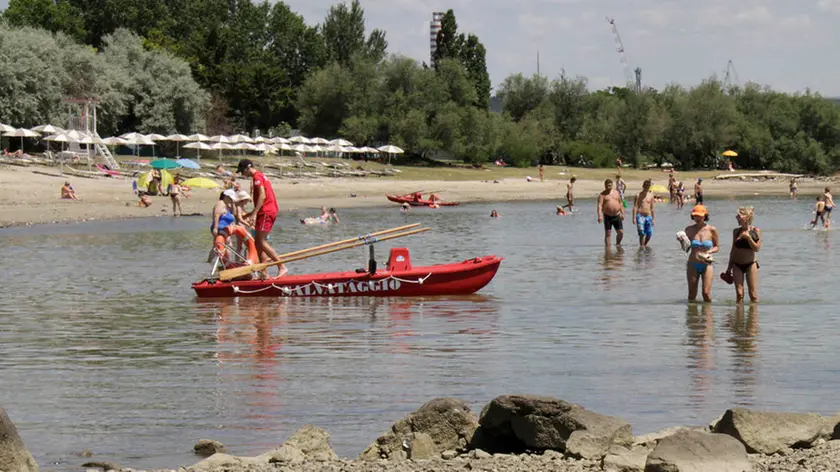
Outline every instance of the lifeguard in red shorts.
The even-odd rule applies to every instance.
[[[241,159],[237,167],[237,173],[251,177],[254,206],[252,211],[243,216],[250,220],[252,216],[256,216],[254,224],[256,245],[262,262],[275,261],[280,260],[279,256],[267,242],[268,236],[272,229],[278,214],[278,207],[274,191],[269,180],[255,168],[252,161],[248,159]],[[277,278],[284,275],[289,271],[285,266],[280,264]]]

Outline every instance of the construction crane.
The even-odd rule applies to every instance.
[[[619,33],[614,19],[607,17],[605,18],[611,26],[616,45],[616,49],[619,54],[625,78],[625,82],[628,87],[634,82],[631,73],[626,56],[624,46]],[[635,71],[635,90],[640,92],[641,86],[641,69],[637,67]]]
[[[725,71],[724,78],[722,86],[724,90],[727,90],[730,86],[735,85],[739,85],[740,83],[739,77],[734,65],[733,61],[730,59],[727,64],[727,67]],[[732,78],[734,77],[734,83]]]

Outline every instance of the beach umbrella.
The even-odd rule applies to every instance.
[[[261,136],[258,136],[252,139],[253,144],[254,143],[263,143],[268,141],[267,139]]]
[[[120,137],[128,141],[146,140],[146,136],[140,133],[134,132],[130,133],[126,133],[122,135],[120,135]]]
[[[290,138],[287,140],[291,143],[303,144],[307,144],[311,142],[308,138],[301,136],[295,136]]]
[[[49,124],[45,124],[32,128],[32,130],[44,134],[55,134],[60,133],[64,131],[63,129]]]
[[[110,137],[102,139],[103,144],[107,145],[108,146],[120,146],[129,143],[126,140],[118,137]]]
[[[203,177],[195,177],[182,181],[183,185],[193,188],[204,188],[208,189],[219,188],[220,186],[218,183],[211,179]]]
[[[667,193],[668,189],[664,186],[660,184],[656,184],[658,185],[652,185],[650,189],[650,191],[658,193]]]
[[[193,142],[184,146],[186,147],[184,148],[195,149],[197,150],[197,158],[200,162],[200,150],[209,150],[213,148],[209,145],[203,142],[197,141],[198,142]]]
[[[253,149],[256,151],[266,153],[276,152],[277,149],[273,146],[269,144],[265,143],[259,143],[261,144],[253,145]]]
[[[190,169],[199,169],[202,167],[198,163],[192,160],[184,158],[182,158],[174,161],[182,167]]]
[[[0,132],[4,133],[7,132],[11,132],[15,130],[16,128],[13,127],[2,123],[0,123]]]
[[[251,150],[252,145],[248,143],[244,142],[240,142],[232,145],[232,148],[238,150]]]
[[[727,150],[723,152],[722,155],[726,157],[737,157],[738,155],[735,151],[729,150]]]
[[[216,143],[229,143],[230,139],[226,136],[222,135],[216,135],[207,139],[206,141]]]
[[[3,136],[10,137],[21,137],[21,149],[23,149],[23,137],[38,137],[42,136],[38,133],[24,128],[19,128],[12,131],[3,132]]]
[[[94,136],[82,136],[81,138],[76,141],[80,144],[85,144],[89,145],[94,144],[104,144],[103,140],[101,138]]]
[[[379,151],[391,154],[400,154],[405,153],[403,152],[405,151],[398,147],[391,145],[387,145],[378,148]]]
[[[229,136],[228,138],[231,143],[248,143],[253,142],[252,138],[246,135],[242,134],[235,134],[237,135]]]
[[[268,140],[269,143],[276,144],[290,144],[290,142],[288,139],[281,137],[273,137]]]
[[[353,143],[343,139],[335,139],[329,142],[332,144],[338,146],[353,146]]]
[[[173,135],[166,136],[164,140],[176,142],[176,158],[180,156],[180,142],[186,141],[190,141],[190,138],[188,136],[181,134],[171,134]]]
[[[341,152],[348,153],[357,153],[361,152],[360,149],[352,146],[345,146],[341,148]]]
[[[181,167],[181,164],[174,160],[164,159],[156,159],[158,160],[151,161],[149,165],[155,169],[171,169]]]
[[[313,144],[319,145],[326,144],[330,144],[330,141],[326,140],[325,138],[317,137],[312,139],[311,138],[310,143]]]
[[[191,141],[209,141],[210,139],[209,137],[200,133],[196,133],[188,136],[188,140]]]
[[[143,174],[138,178],[137,183],[137,188],[148,188],[148,184],[152,181],[153,170]],[[165,189],[174,182],[172,175],[166,170],[161,169],[159,171],[161,175],[161,189]]]
[[[163,135],[154,133],[152,133],[145,136],[150,140],[155,141],[162,141],[167,140],[167,137]]]

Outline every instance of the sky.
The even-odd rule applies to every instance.
[[[672,82],[692,86],[716,73],[721,80],[731,59],[738,82],[754,81],[783,92],[817,91],[826,96],[840,96],[840,65],[835,46],[840,43],[840,0],[361,0],[369,27],[386,30],[390,52],[429,62],[429,24],[432,12],[453,9],[461,32],[475,33],[486,46],[488,71],[495,89],[508,75],[520,72],[529,76],[537,71],[537,57],[539,53],[539,71],[550,78],[556,78],[565,70],[565,75],[587,77],[590,89],[625,85],[624,74],[608,17],[614,19],[622,39],[631,74],[636,67],[641,67],[643,85],[659,88]],[[336,0],[286,0],[287,4],[310,24],[320,23]],[[0,8],[4,8],[9,0],[0,0]]]

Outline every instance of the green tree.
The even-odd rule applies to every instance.
[[[547,99],[549,88],[549,80],[544,76],[535,74],[531,77],[525,77],[520,72],[507,77],[501,85],[497,95],[502,101],[503,110],[509,114],[513,120],[518,122],[528,113],[535,109]]]
[[[67,0],[10,0],[7,9],[2,13],[2,17],[11,25],[18,26],[27,26],[45,29],[54,33],[62,32],[78,41],[84,40],[87,35],[82,12]]]
[[[387,47],[387,42],[385,38],[385,32],[380,30],[373,30],[368,38],[366,38],[364,11],[360,4],[359,0],[352,0],[349,6],[344,3],[339,3],[332,6],[322,25],[322,32],[326,48],[327,60],[335,61],[344,66],[348,66],[355,55],[359,55],[377,62],[384,58]]]

